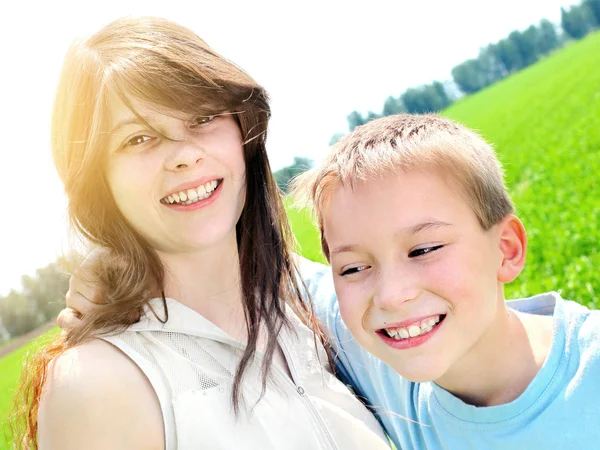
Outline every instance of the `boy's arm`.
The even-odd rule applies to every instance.
[[[92,311],[97,305],[102,303],[103,290],[102,287],[92,282],[92,274],[91,267],[97,258],[102,257],[102,249],[97,249],[90,253],[81,265],[74,272],[69,281],[69,289],[65,296],[66,304],[66,308],[61,311],[57,319],[57,324],[64,330],[68,330],[74,328],[80,321],[80,317]]]

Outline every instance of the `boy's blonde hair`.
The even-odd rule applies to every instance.
[[[324,254],[329,260],[329,252],[323,228],[323,207],[333,188],[339,185],[352,186],[357,182],[409,170],[434,170],[449,180],[468,201],[483,229],[487,230],[513,212],[514,208],[504,184],[502,168],[491,145],[476,133],[457,123],[437,115],[418,115],[400,114],[377,119],[357,128],[334,145],[325,160],[320,166],[301,175],[293,182],[293,195],[301,204],[313,206],[321,234],[321,243]]]

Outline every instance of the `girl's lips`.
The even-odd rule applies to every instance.
[[[213,192],[211,196],[207,198],[188,205],[178,204],[179,203],[167,204],[161,204],[166,207],[173,210],[178,211],[185,212],[189,212],[193,211],[209,206],[215,202],[220,195],[224,181],[221,181]]]
[[[189,189],[195,189],[202,185],[203,185],[210,181],[215,180],[219,181],[223,179],[221,177],[213,176],[206,176],[201,178],[194,181],[187,182],[175,187],[171,192],[163,197],[164,198],[168,197],[169,195],[176,194],[182,191],[186,191]]]
[[[428,332],[418,336],[401,339],[397,339],[390,337],[382,330],[378,330],[376,333],[385,344],[395,349],[402,350],[417,347],[424,344],[436,334],[440,328],[442,328],[445,322],[445,318],[438,323]]]

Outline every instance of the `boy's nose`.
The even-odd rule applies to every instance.
[[[409,273],[403,274],[396,271],[391,271],[388,273],[380,272],[376,290],[373,300],[374,306],[383,310],[393,310],[397,309],[405,302],[416,299],[418,296],[419,290],[415,282],[411,278]]]

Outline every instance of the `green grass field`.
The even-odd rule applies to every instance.
[[[8,416],[12,408],[12,395],[20,377],[22,364],[27,354],[50,340],[56,336],[58,332],[58,328],[54,328],[38,338],[0,359],[0,450],[6,450],[10,449],[6,435],[8,431],[7,422]]]
[[[525,272],[507,288],[507,295],[512,298],[550,290],[562,289],[563,295],[595,308],[600,307],[600,284],[595,268],[600,267],[600,187],[597,181],[600,169],[600,53],[600,32],[580,41],[545,60],[477,94],[460,101],[443,113],[479,131],[494,144],[505,167],[508,185],[519,214],[528,230],[529,254]],[[10,409],[11,395],[18,378],[23,357],[37,341],[0,359],[0,450],[9,449],[2,439],[7,415]],[[310,259],[323,261],[317,234],[306,211],[297,211],[289,208],[289,216],[302,253]]]

